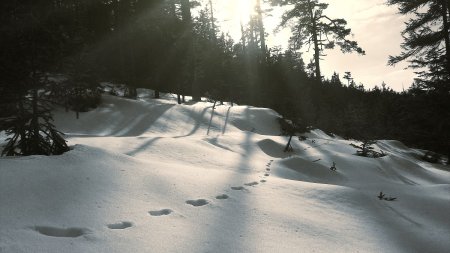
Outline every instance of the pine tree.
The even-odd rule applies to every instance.
[[[387,4],[398,6],[400,14],[414,16],[406,24],[406,28],[402,33],[404,40],[401,46],[404,52],[397,56],[390,56],[388,64],[393,65],[407,59],[410,63],[410,67],[417,69],[426,68],[429,70],[419,72],[423,85],[427,88],[443,89],[448,92],[450,89],[449,78],[450,80],[450,34],[449,11],[450,5],[448,0],[388,0]],[[438,87],[432,87],[438,84]]]
[[[49,9],[58,9],[54,2],[38,2],[24,1],[20,3],[16,1],[7,1],[2,14],[2,45],[0,49],[0,67],[0,73],[3,77],[0,81],[1,92],[11,97],[1,101],[1,111],[7,107],[10,111],[1,115],[0,122],[0,131],[4,130],[8,136],[7,143],[1,155],[45,155],[60,154],[68,150],[68,146],[62,136],[51,123],[52,119],[49,105],[46,101],[45,97],[49,82],[49,74],[53,69],[61,51],[54,49],[64,47],[64,38],[58,33],[61,25],[55,17],[47,15]]]
[[[350,86],[350,83],[353,82],[353,78],[351,74],[351,72],[345,72],[345,74],[343,78],[347,80],[348,84],[347,82],[347,85]]]
[[[257,17],[257,23],[259,35],[260,46],[262,58],[265,59],[266,51],[266,47],[265,32],[263,18],[263,13],[261,5],[261,0],[256,0],[255,9]]]
[[[364,55],[365,51],[359,46],[356,41],[349,40],[347,37],[351,34],[351,29],[346,27],[347,23],[345,19],[333,19],[324,14],[324,10],[328,8],[328,4],[322,3],[318,0],[272,0],[272,4],[287,5],[293,5],[293,8],[284,13],[281,24],[283,26],[291,25],[292,33],[291,42],[295,48],[299,48],[305,45],[309,46],[313,46],[314,54],[315,78],[320,82],[322,81],[320,66],[320,59],[325,49],[333,49],[337,44],[343,53],[355,52]]]
[[[334,72],[331,78],[330,83],[334,85],[341,86],[342,86],[342,82],[341,82],[339,74],[336,72]]]

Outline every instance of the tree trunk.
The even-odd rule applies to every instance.
[[[319,83],[321,83],[322,80],[320,66],[320,49],[318,43],[317,32],[315,28],[314,29],[313,27],[313,32],[314,50],[314,54],[315,68],[315,72],[316,78]],[[315,21],[314,23],[314,27],[315,27]]]
[[[308,1],[311,21],[312,23],[312,34],[314,46],[314,54],[315,68],[315,72],[316,78],[319,83],[322,81],[320,67],[320,50],[318,40],[317,25],[313,7],[310,1]]]
[[[175,0],[170,0],[169,3],[169,12],[172,17],[176,19],[176,7]]]
[[[242,20],[240,20],[241,36],[242,48],[244,57],[246,57],[246,39],[245,32],[243,27]]]
[[[254,45],[255,44],[254,29],[254,19],[251,14],[250,17],[250,42],[252,49]]]
[[[450,7],[447,0],[443,0],[442,3],[442,8],[443,28],[443,33],[445,42],[446,52],[446,66],[447,74],[450,74],[450,44],[449,29],[450,27],[448,17],[448,11]]]
[[[79,119],[79,114],[81,106],[81,88],[77,85],[75,88],[75,92],[74,107],[76,114],[76,119]]]
[[[123,2],[117,1],[115,5],[114,6],[114,20],[115,30],[113,31],[117,32],[118,38],[118,40],[120,44],[118,53],[120,57],[120,71],[119,75],[122,82],[124,82],[126,74],[125,71],[125,52],[124,47],[125,47],[123,39],[123,31],[122,31],[124,19],[123,6]]]
[[[191,18],[190,5],[190,1],[188,0],[181,0],[181,8],[182,20],[186,23],[191,23],[192,19]]]
[[[32,152],[36,152],[39,148],[39,138],[40,134],[39,127],[39,121],[38,100],[38,92],[37,88],[34,88],[32,92],[32,118],[30,123],[31,127],[32,132],[33,130],[32,139],[32,144],[33,146],[31,148]]]
[[[215,42],[216,40],[216,30],[214,18],[214,14],[212,0],[209,0],[210,10],[211,19],[210,19],[212,31],[211,39]]]
[[[20,146],[19,146],[22,151],[27,149],[24,141],[26,138],[26,134],[25,130],[23,126],[26,125],[21,122],[21,126],[19,130],[20,139],[23,141],[21,142]],[[23,104],[23,98],[19,96],[19,100],[18,104],[19,108],[19,113],[18,117],[20,117],[20,120],[22,121],[26,120],[24,119],[25,115],[25,112]]]
[[[259,33],[260,35],[261,51],[263,59],[265,59],[266,51],[265,33],[262,15],[261,2],[261,0],[257,0],[256,5],[256,9],[258,17]]]
[[[137,98],[137,91],[136,87],[132,86],[130,86],[128,85],[126,89],[125,97],[135,99]]]
[[[181,5],[182,19],[184,23],[186,31],[186,35],[185,37],[187,53],[186,61],[188,70],[188,79],[189,81],[188,86],[191,86],[192,99],[195,101],[199,101],[201,100],[200,96],[200,92],[196,78],[196,72],[197,74],[196,65],[196,57],[194,48],[193,37],[193,31],[192,18],[190,8],[190,0],[181,0]]]
[[[290,135],[290,137],[286,146],[284,150],[284,152],[289,152],[293,150],[291,144],[290,145],[293,135]]]

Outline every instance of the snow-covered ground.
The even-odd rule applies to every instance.
[[[282,153],[287,138],[280,135],[276,111],[246,106],[219,106],[213,110],[211,103],[203,102],[178,106],[170,96],[155,101],[145,96],[136,101],[105,95],[101,107],[83,114],[76,121],[74,113],[56,112],[56,126],[66,133],[73,150],[60,156],[36,156],[17,158],[0,158],[0,252],[250,252],[450,252],[450,174],[447,167],[424,162],[419,159],[420,152],[408,148],[396,141],[378,141],[377,150],[381,149],[388,155],[378,159],[355,156],[351,141],[331,137],[319,130],[309,133],[306,142],[295,139],[293,145],[295,153]],[[397,199],[393,201],[379,200],[376,196],[381,192]],[[335,161],[337,171],[329,170]]]

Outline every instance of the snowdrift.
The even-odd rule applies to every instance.
[[[450,208],[450,173],[445,168],[418,160],[419,151],[410,149],[397,141],[379,141],[375,147],[384,151],[388,156],[374,159],[356,156],[350,141],[330,136],[318,129],[304,135],[309,138],[303,141],[293,138],[294,153],[282,152],[288,138],[281,135],[276,119],[279,115],[270,109],[241,106],[220,105],[213,108],[213,103],[203,102],[178,105],[169,94],[158,100],[149,99],[148,92],[143,89],[139,100],[129,100],[112,96],[104,96],[102,105],[93,111],[81,113],[78,121],[73,114],[58,110],[55,117],[57,127],[66,133],[73,150],[60,156],[49,157],[39,156],[8,158],[0,158],[0,252],[313,252],[446,252],[450,247],[450,220],[447,215]],[[376,197],[381,193],[395,201],[380,200]],[[329,170],[334,162],[337,171]]]

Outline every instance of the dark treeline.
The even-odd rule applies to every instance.
[[[228,36],[221,33],[209,3],[206,7],[189,0],[54,0],[30,1],[3,0],[0,9],[0,97],[1,101],[0,130],[6,130],[11,137],[3,153],[7,155],[58,154],[69,150],[60,134],[51,123],[51,104],[57,104],[77,112],[86,111],[100,102],[99,82],[104,81],[127,85],[126,97],[135,98],[137,87],[154,89],[156,99],[161,91],[178,94],[178,103],[184,103],[184,96],[191,96],[198,101],[202,95],[217,101],[224,101],[273,108],[287,118],[350,138],[364,139],[393,138],[411,145],[450,154],[450,100],[448,91],[437,89],[434,81],[422,82],[401,93],[395,92],[385,86],[368,90],[351,82],[348,73],[344,78],[349,82],[342,82],[336,73],[329,80],[320,76],[319,62],[306,66],[296,47],[284,51],[266,46],[260,4],[248,24],[241,27],[243,36],[240,41],[234,41]],[[339,19],[335,28],[319,22],[316,31],[307,33],[316,36],[322,31],[335,33],[335,41],[314,45],[318,60],[323,48],[332,48],[336,42],[344,51],[364,52],[356,43],[345,39],[350,32],[345,26],[346,22]],[[319,13],[328,6],[317,4]]]

